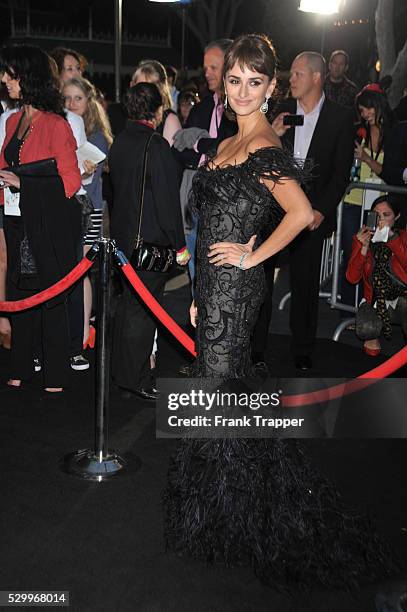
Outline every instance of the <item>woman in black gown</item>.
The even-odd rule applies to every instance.
[[[390,566],[386,549],[372,532],[367,519],[344,509],[335,488],[315,471],[295,441],[276,439],[195,439],[181,442],[171,461],[164,500],[166,515],[165,534],[167,549],[210,561],[222,561],[229,565],[249,564],[260,578],[275,584],[297,583],[310,585],[319,582],[329,586],[355,585],[362,577],[373,579],[385,575]],[[191,319],[196,325],[197,358],[191,371],[194,377],[230,379],[252,376],[250,338],[265,291],[262,262],[286,246],[300,231],[313,222],[311,205],[298,185],[304,172],[281,147],[264,114],[275,84],[275,55],[271,43],[261,35],[245,35],[236,40],[225,58],[225,103],[235,112],[239,129],[237,135],[221,143],[215,157],[197,171],[193,186],[196,208],[199,214],[198,261],[195,300],[191,308]],[[270,237],[259,246],[255,237],[269,228]]]

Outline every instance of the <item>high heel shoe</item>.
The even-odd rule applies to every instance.
[[[10,350],[11,346],[11,332],[6,332],[4,333],[0,332],[0,348],[1,346],[4,348],[8,350]]]
[[[364,346],[364,350],[367,355],[374,357],[379,355],[381,351],[381,348],[375,348],[375,349]]]
[[[92,325],[90,325],[88,338],[84,344],[83,343],[83,348],[84,350],[89,347],[91,349],[93,349],[95,345],[96,331],[95,327]]]

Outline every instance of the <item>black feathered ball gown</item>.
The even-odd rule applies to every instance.
[[[168,550],[212,562],[222,561],[228,565],[251,565],[258,576],[268,583],[283,587],[290,583],[309,585],[320,583],[329,587],[352,587],[365,579],[372,580],[383,578],[392,570],[391,556],[364,516],[345,508],[335,487],[318,473],[295,440],[267,439],[229,439],[182,440],[170,462],[167,487],[164,494],[166,546]],[[250,349],[251,334],[266,291],[262,265],[243,271],[233,266],[216,267],[208,262],[207,253],[211,244],[222,241],[245,243],[255,234],[273,231],[283,216],[283,211],[261,178],[278,181],[286,176],[301,181],[304,172],[287,153],[277,147],[267,147],[254,152],[243,164],[220,168],[201,167],[195,176],[193,190],[199,221],[195,302],[198,309],[196,344],[198,354],[191,371],[191,376],[226,379],[252,376]]]

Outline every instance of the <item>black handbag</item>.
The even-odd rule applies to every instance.
[[[382,322],[373,306],[367,302],[363,302],[359,307],[356,314],[355,327],[355,334],[362,340],[372,340],[380,337],[383,325]]]
[[[53,157],[17,165],[5,168],[3,169],[6,171],[12,172],[18,176],[27,177],[40,177],[57,176],[58,172],[56,160]]]
[[[145,242],[141,236],[141,228],[144,205],[144,199],[146,176],[148,152],[150,143],[155,134],[153,132],[148,139],[144,151],[143,158],[142,175],[139,198],[140,208],[137,235],[133,252],[131,257],[130,262],[134,269],[138,270],[160,272],[169,272],[176,262],[176,250],[170,247]]]

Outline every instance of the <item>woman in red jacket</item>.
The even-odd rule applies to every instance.
[[[399,209],[389,196],[385,195],[377,198],[372,205],[372,210],[378,214],[378,229],[384,232],[380,240],[372,239],[374,233],[364,225],[353,238],[352,251],[346,273],[346,277],[349,282],[355,284],[363,280],[363,287],[364,297],[367,302],[376,308],[376,312],[382,323],[382,333],[385,338],[389,338],[391,334],[391,313],[388,308],[389,303],[400,312],[403,329],[407,334],[407,232],[403,230],[397,230],[393,227],[400,216]],[[379,338],[365,340],[364,349],[368,355],[375,356],[379,354],[381,350]]]
[[[65,116],[62,100],[49,56],[38,47],[26,45],[4,47],[1,53],[0,70],[3,74],[2,81],[6,86],[10,97],[19,101],[22,109],[7,119],[5,139],[0,154],[0,205],[4,205],[4,226],[7,250],[7,297],[10,301],[26,298],[51,285],[65,275],[77,262],[78,243],[81,239],[81,213],[79,204],[73,196],[80,187],[81,179],[76,156],[76,142]],[[12,338],[10,376],[7,384],[12,388],[18,388],[34,374],[34,359],[41,358],[44,386],[47,392],[60,392],[69,380],[69,335],[65,293],[41,306],[16,313],[12,316]],[[9,167],[50,159],[56,160],[57,172],[52,176],[21,177]]]

